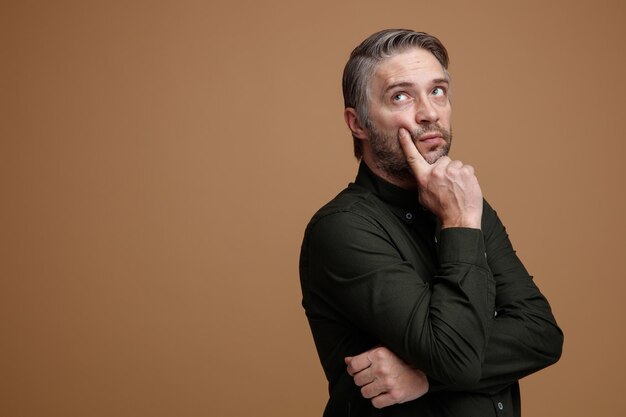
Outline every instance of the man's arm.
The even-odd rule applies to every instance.
[[[439,267],[434,277],[424,275],[431,271],[418,271],[412,263],[403,256],[389,236],[385,227],[377,224],[373,217],[347,211],[328,214],[311,223],[305,245],[308,261],[303,268],[307,291],[315,294],[318,305],[331,306],[336,317],[348,328],[358,329],[358,333],[389,348],[408,362],[437,380],[450,385],[466,385],[478,381],[490,327],[494,317],[495,282],[487,265],[482,231],[476,229],[450,228],[442,230],[439,236]],[[316,345],[329,353],[337,343],[336,336],[327,341],[325,333],[317,334]]]
[[[478,391],[492,392],[556,362],[560,357],[562,351],[563,335],[555,320],[548,302],[540,291],[516,254],[504,227],[494,210],[485,202],[485,213],[484,228],[489,265],[496,281],[496,316],[487,347],[479,384],[471,388]]]
[[[495,393],[521,378],[556,362],[560,357],[563,340],[563,335],[556,323],[548,303],[534,283],[514,251],[504,227],[491,207],[485,202],[483,228],[486,233],[486,242],[489,265],[496,281],[496,310],[497,314],[486,349],[484,361],[481,368],[481,378],[477,383],[462,387],[458,386],[452,389],[486,393]],[[373,380],[383,380],[389,383],[383,387],[360,385],[373,398],[393,391],[396,403],[408,401],[424,393],[424,384],[420,382],[421,372],[417,371],[385,347],[379,347],[375,356],[369,351],[347,359],[348,371],[351,375],[359,375],[362,371]],[[451,389],[445,385],[435,381],[430,381],[433,390]],[[368,357],[372,359],[370,364],[364,359]],[[392,369],[395,377],[389,378]],[[391,405],[388,400],[384,404]]]
[[[481,200],[482,215],[479,224],[485,235],[486,253],[489,267],[496,282],[495,319],[485,354],[485,361],[481,367],[481,385],[471,384],[467,388],[482,389],[499,386],[503,387],[520,378],[556,362],[561,354],[563,336],[555,321],[549,305],[516,255],[503,225],[493,209]],[[428,191],[432,183],[427,182],[428,177],[437,175],[438,161],[430,167],[417,149],[408,132],[401,128],[399,132],[399,141],[408,163],[411,168],[420,187],[420,198],[426,205],[442,222],[442,227],[446,227],[446,201],[433,199]],[[463,219],[461,212],[457,218]],[[470,204],[476,202],[467,200]]]
[[[555,321],[548,303],[534,283],[514,251],[504,227],[493,209],[485,202],[481,225],[485,234],[486,252],[490,269],[496,282],[495,319],[486,348],[484,361],[481,365],[481,377],[479,382],[453,388],[483,392],[496,392],[525,376],[556,362],[561,354],[563,336]],[[441,210],[442,202],[432,198],[428,193],[429,184],[426,180],[428,176],[437,174],[435,168],[428,165],[416,148],[405,129],[399,129],[399,142],[420,186],[420,199],[445,223]],[[409,366],[401,366],[402,360],[383,347],[378,358],[382,363],[377,366],[366,366],[363,358],[368,352],[346,360],[351,375],[366,373],[374,378],[388,379],[387,369],[395,369],[406,373],[417,372]],[[423,395],[423,385],[405,375],[391,380],[397,383],[401,381],[416,382],[412,387],[394,385],[386,388],[395,392],[407,393],[407,397],[401,397],[400,402],[418,394]],[[383,396],[386,392],[378,386],[374,389],[366,385],[362,388]],[[444,384],[430,380],[435,390],[449,388]]]

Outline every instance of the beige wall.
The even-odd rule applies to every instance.
[[[522,381],[525,416],[561,416],[617,415],[625,386],[625,280],[624,117],[626,90],[626,8],[621,1],[464,2],[372,1],[295,2],[147,1],[125,2],[12,1],[1,5],[0,116],[1,245],[0,250],[0,416],[320,416],[327,390],[300,303],[297,263],[301,236],[310,215],[355,176],[350,137],[342,121],[340,74],[349,51],[365,36],[384,27],[410,27],[437,34],[449,48],[454,85],[454,156],[475,165],[485,193],[507,224],[517,250],[547,296],[567,337],[561,363]]]

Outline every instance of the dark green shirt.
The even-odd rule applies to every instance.
[[[300,257],[300,274],[304,306],[320,359],[329,383],[329,399],[324,416],[460,416],[465,417],[520,416],[518,379],[553,363],[560,357],[563,337],[554,319],[549,305],[514,252],[505,230],[493,209],[485,201],[481,229],[459,228],[441,229],[437,219],[419,205],[417,193],[404,190],[377,177],[362,162],[356,181],[316,213],[306,229]],[[430,392],[417,400],[377,410],[363,397],[346,370],[344,357],[359,354],[378,345],[385,345],[404,360],[427,374],[430,382]]]

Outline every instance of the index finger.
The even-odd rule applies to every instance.
[[[431,166],[424,158],[417,148],[413,141],[409,132],[404,128],[400,128],[398,136],[400,145],[402,149],[408,164],[411,168],[415,175],[419,177],[421,173],[430,172]]]
[[[369,368],[372,364],[371,360],[367,356],[369,351],[353,357],[348,357],[344,359],[347,365],[347,370],[350,376],[354,376],[357,373],[365,369]]]

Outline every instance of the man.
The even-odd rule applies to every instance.
[[[519,379],[559,360],[563,338],[548,304],[514,252],[504,228],[493,209],[484,200],[473,167],[447,157],[452,139],[451,127],[450,82],[447,51],[438,39],[428,34],[406,30],[386,30],[372,35],[353,51],[343,73],[345,121],[353,136],[356,158],[362,161],[355,181],[314,215],[306,230],[300,258],[300,272],[304,306],[329,386],[330,397],[324,416],[520,416]]]

